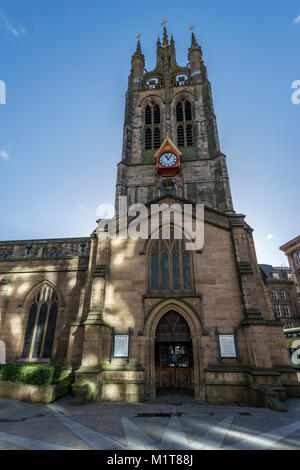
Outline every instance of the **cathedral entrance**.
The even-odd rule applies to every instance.
[[[165,314],[161,319],[156,329],[155,346],[155,376],[156,388],[163,389],[169,388],[178,389],[193,389],[193,361],[192,344],[190,330],[188,325],[184,318],[178,313],[172,310]]]

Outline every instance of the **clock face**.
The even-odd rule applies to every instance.
[[[159,164],[165,167],[169,167],[174,166],[177,162],[178,158],[174,153],[170,152],[162,154],[159,158]]]

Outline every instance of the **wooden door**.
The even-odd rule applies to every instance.
[[[193,384],[192,350],[190,341],[185,343],[156,343],[156,386],[160,388],[192,388]]]

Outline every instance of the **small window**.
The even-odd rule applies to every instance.
[[[284,316],[289,317],[291,316],[290,308],[289,305],[283,305]]]
[[[277,316],[282,317],[281,307],[277,304],[273,306],[273,308],[274,312]]]

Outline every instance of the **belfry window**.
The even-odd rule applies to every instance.
[[[194,143],[193,129],[192,116],[192,109],[191,104],[188,100],[183,100],[177,103],[176,109],[177,131],[177,145],[182,147],[185,146],[192,146]]]
[[[53,343],[58,312],[58,298],[54,289],[47,285],[43,285],[36,293],[31,301],[29,308],[27,324],[22,354],[22,358],[37,359],[43,358],[47,360],[51,358]]]
[[[160,124],[161,120],[160,115],[160,107],[156,104],[151,104],[146,106],[145,111],[145,121],[144,142],[144,146],[145,150],[156,149],[160,147],[161,143],[161,135]]]
[[[169,240],[159,239],[153,244],[150,256],[151,268],[151,290],[191,290],[192,288],[191,280],[190,257],[189,253],[185,249],[185,244],[183,240]]]

